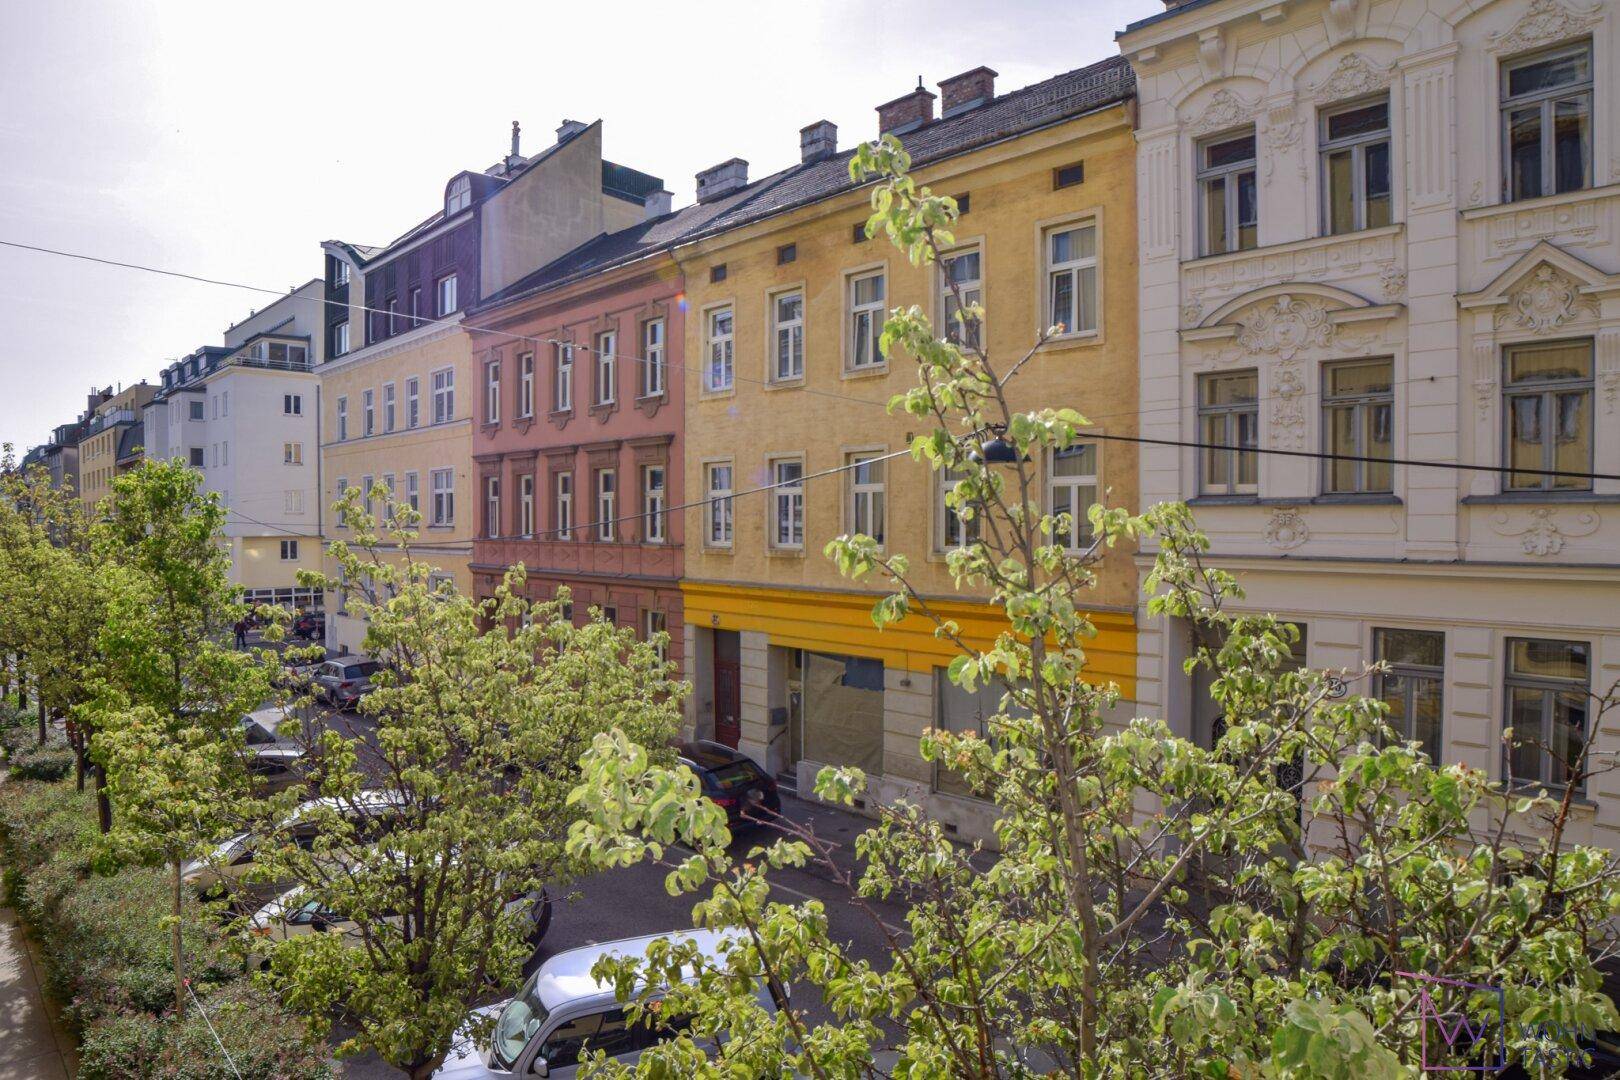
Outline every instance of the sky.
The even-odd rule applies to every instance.
[[[1164,10],[1160,0],[1000,0],[888,0],[551,3],[279,1],[55,0],[0,4],[0,238],[269,288],[288,289],[319,275],[325,238],[381,245],[434,211],[453,172],[487,167],[507,152],[512,119],[523,123],[525,155],[545,147],[562,119],[603,120],[606,157],[664,178],[677,206],[692,202],[694,173],[737,155],[760,177],[798,160],[798,129],[821,118],[838,124],[841,149],[876,135],[875,105],[984,63],[999,72],[998,93],[1114,55],[1114,34],[1128,22]],[[165,362],[210,343],[269,297],[0,246],[0,440],[24,450],[79,414],[92,387],[155,380]]]

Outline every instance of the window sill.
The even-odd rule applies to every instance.
[[[704,555],[719,555],[730,556],[734,554],[734,548],[730,546],[723,546],[703,545],[700,550]]]
[[[1620,505],[1620,494],[1606,494],[1587,491],[1556,492],[1551,491],[1535,491],[1531,492],[1504,492],[1482,495],[1464,496],[1460,501],[1463,505],[1570,504],[1601,504]]]
[[[431,524],[424,527],[429,530],[436,530],[442,532],[446,532],[453,531],[455,527],[454,523],[448,523],[444,524]]]
[[[807,556],[804,548],[786,548],[768,547],[765,555],[770,558],[803,560]]]
[[[1326,493],[1317,495],[1308,501],[1313,505],[1374,505],[1378,506],[1403,505],[1403,501],[1400,497],[1388,492],[1376,493],[1347,493]]]
[[[1507,791],[1510,795],[1529,796],[1542,792],[1555,803],[1563,799],[1563,786],[1536,781],[1520,781],[1507,786]],[[1585,793],[1577,793],[1571,799],[1571,809],[1584,811],[1588,813],[1595,813],[1599,807],[1597,801]]]
[[[1464,209],[1460,215],[1463,221],[1474,221],[1502,215],[1534,210],[1554,206],[1620,195],[1620,184],[1607,184],[1573,191],[1518,200],[1505,200],[1483,206]]]
[[[1181,268],[1186,269],[1217,265],[1226,262],[1247,260],[1263,254],[1280,254],[1296,250],[1306,250],[1350,240],[1365,240],[1397,235],[1404,229],[1404,223],[1397,222],[1392,224],[1347,233],[1329,234],[1233,251],[1209,254],[1199,254],[1183,263]]]
[[[857,369],[847,368],[841,371],[840,379],[848,381],[883,377],[889,374],[889,367],[887,363]]]
[[[807,384],[803,376],[798,377],[768,380],[765,387],[767,391],[798,389],[802,388]]]
[[[735,386],[721,389],[706,389],[701,390],[699,396],[700,400],[712,400],[729,398],[737,395]]]
[[[1247,505],[1261,505],[1261,500],[1258,494],[1212,494],[1195,496],[1186,500],[1187,505],[1192,506]],[[1308,501],[1302,499],[1295,502],[1301,502]]]
[[[1040,346],[1041,351],[1058,351],[1070,348],[1099,345],[1103,343],[1103,336],[1099,329],[1089,331],[1054,335],[1046,339]]]

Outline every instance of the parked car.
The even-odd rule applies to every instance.
[[[320,612],[307,612],[297,616],[291,623],[290,630],[292,636],[309,641],[325,639],[325,614]]]
[[[268,902],[250,917],[248,932],[262,943],[259,947],[266,950],[283,941],[316,933],[342,934],[345,945],[360,946],[362,942],[357,925],[345,916],[325,908],[320,900],[307,897],[305,889],[299,885]],[[509,912],[524,911],[530,923],[529,942],[537,946],[549,928],[552,916],[552,906],[550,896],[542,889],[511,899],[505,906]],[[266,961],[262,955],[257,954],[249,959],[260,966]]]
[[[297,743],[280,737],[279,730],[284,715],[278,707],[269,707],[241,716],[241,722],[244,732],[247,770],[259,780],[262,790],[273,793],[305,783],[306,750]]]
[[[317,696],[329,706],[338,709],[353,708],[363,697],[374,689],[371,678],[383,669],[379,662],[358,657],[330,659],[322,663],[313,676],[313,688]]]
[[[300,691],[307,689],[311,680],[328,658],[326,650],[320,647],[300,646],[293,650],[294,655],[286,658],[279,672],[273,677],[277,685],[284,688]]]
[[[780,814],[781,802],[777,784],[752,758],[720,743],[704,740],[682,743],[679,749],[679,760],[699,776],[705,795],[727,811],[729,825],[734,826],[767,821]]]
[[[671,1024],[656,1029],[642,1024],[632,1026],[610,983],[601,982],[592,975],[593,966],[605,956],[644,956],[649,945],[660,937],[693,941],[707,957],[719,960],[725,936],[718,931],[688,930],[615,941],[563,951],[544,962],[513,999],[475,1011],[474,1016],[494,1016],[493,1030],[478,1043],[464,1033],[458,1037],[446,1061],[434,1075],[442,1080],[481,1080],[489,1077],[534,1076],[565,1080],[575,1077],[582,1052],[605,1051],[611,1061],[633,1065],[644,1049],[676,1033]],[[772,1000],[762,983],[757,992],[762,1006],[774,1012]]]
[[[284,890],[287,883],[263,882],[246,887],[244,880],[255,865],[259,849],[265,838],[253,832],[244,832],[221,842],[208,857],[189,861],[180,868],[183,882],[205,898],[242,892],[251,900],[263,901]],[[306,802],[276,826],[276,831],[285,832],[294,844],[305,849],[311,848],[320,831],[317,822],[310,819],[318,807],[337,807],[361,832],[362,837],[379,837],[391,826],[398,798],[392,791],[362,791],[350,801],[327,797]]]

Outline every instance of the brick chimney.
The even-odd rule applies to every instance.
[[[738,158],[732,158],[696,175],[696,200],[700,203],[709,202],[746,186],[748,182],[748,162]]]
[[[994,81],[998,73],[984,65],[939,82],[942,118],[950,117],[994,98]]]
[[[837,154],[837,126],[826,120],[820,120],[801,129],[801,162],[807,164],[826,159]]]
[[[903,134],[921,127],[932,121],[935,95],[926,90],[920,76],[917,88],[903,96],[878,106],[880,134]]]
[[[649,193],[644,198],[643,220],[649,220],[671,213],[673,196],[668,190],[660,189]]]

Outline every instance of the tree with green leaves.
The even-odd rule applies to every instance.
[[[352,488],[336,509],[353,539],[329,546],[339,574],[309,581],[344,597],[348,613],[367,622],[365,651],[383,665],[359,707],[375,741],[324,730],[316,738],[315,797],[296,816],[320,835],[313,845],[292,843],[286,830],[265,821],[256,877],[298,890],[298,906],[311,904],[345,932],[294,936],[269,950],[270,978],[286,1002],[322,1029],[335,1017],[355,1030],[340,1052],[371,1050],[413,1077],[427,1077],[442,1063],[470,1009],[493,988],[515,986],[549,910],[541,900],[564,889],[586,861],[564,850],[569,827],[584,813],[571,799],[580,757],[596,734],[615,729],[668,764],[684,691],[657,646],[596,617],[578,628],[566,614],[568,595],[536,604],[523,599],[523,568],[512,570],[490,598],[476,599],[434,582],[433,568],[413,554],[417,514],[399,505],[382,525],[393,544],[384,556],[379,527]]]
[[[1089,509],[1091,547],[1076,554],[1066,542],[1080,524],[1042,506],[1036,461],[1075,442],[1087,421],[1071,408],[1015,409],[1007,388],[1023,367],[1049,362],[1037,346],[1010,360],[989,355],[977,334],[940,335],[919,308],[893,310],[883,333],[884,353],[915,358],[919,382],[891,404],[929,426],[911,447],[916,458],[959,477],[947,497],[953,512],[977,526],[948,562],[957,583],[1001,608],[1006,627],[988,647],[977,648],[912,585],[906,559],[859,535],[837,538],[826,551],[846,575],[888,583],[872,614],[879,627],[920,617],[960,650],[949,677],[966,690],[992,685],[1002,692],[988,734],[925,732],[922,756],[953,772],[998,811],[995,852],[959,845],[913,804],[877,805],[875,824],[854,843],[863,865],[847,875],[815,834],[782,821],[780,837],[734,859],[725,818],[685,772],[662,766],[613,733],[597,737],[575,796],[592,814],[574,828],[569,848],[605,867],[671,855],[670,892],[696,894],[695,922],[731,932],[738,943],[717,963],[670,948],[598,967],[643,1012],[651,987],[672,986],[659,1010],[691,1015],[684,1032],[644,1053],[634,1071],[598,1064],[601,1075],[1007,1076],[1352,1077],[1410,1074],[1420,1067],[1424,1002],[1480,1017],[1498,998],[1453,983],[1500,987],[1507,1018],[1505,1053],[1533,1066],[1552,1047],[1575,1055],[1575,1031],[1620,1026],[1596,967],[1615,953],[1620,871],[1611,853],[1570,842],[1575,791],[1614,763],[1586,745],[1564,762],[1567,784],[1551,794],[1458,765],[1439,766],[1384,725],[1382,703],[1343,690],[1371,673],[1302,670],[1290,661],[1298,630],[1269,617],[1232,613],[1239,582],[1203,560],[1208,547],[1185,506]],[[1210,748],[1179,737],[1160,719],[1109,722],[1120,693],[1088,675],[1086,650],[1095,631],[1084,612],[1099,552],[1146,537],[1157,544],[1144,584],[1150,613],[1187,621],[1202,642],[1188,668],[1205,667],[1226,728]],[[867,233],[885,232],[915,264],[933,263],[951,246],[956,204],[914,183],[901,145],[889,136],[854,155],[853,178],[876,178]],[[857,957],[831,936],[822,904],[772,901],[770,872],[817,861],[843,882],[886,945],[877,961]],[[813,1024],[800,1004],[771,1015],[754,1000],[755,981],[816,991],[834,1018]],[[848,805],[866,783],[857,769],[827,768],[814,785],[820,798]],[[1431,1031],[1428,1064],[1481,1064],[1498,1046],[1438,1047]],[[905,933],[890,929],[869,905],[881,897],[908,903]],[[1001,438],[1010,465],[985,460],[980,447]],[[959,318],[978,321],[984,312],[958,295]],[[1596,718],[1616,702],[1613,688],[1590,708]]]

